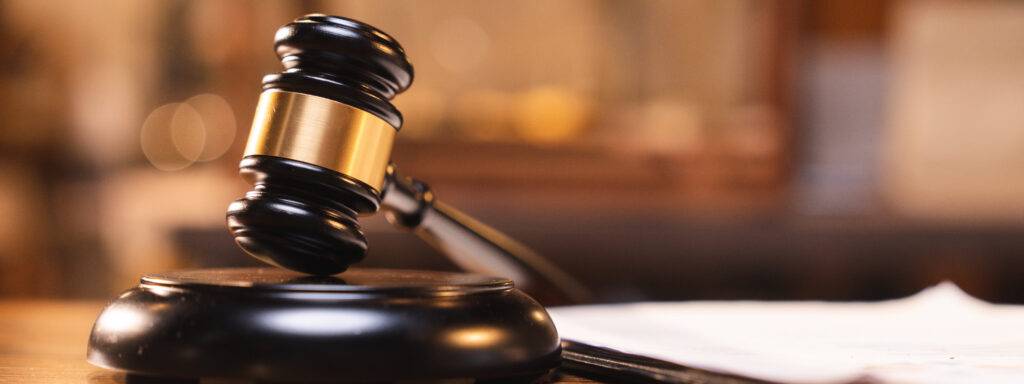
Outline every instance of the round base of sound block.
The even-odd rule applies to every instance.
[[[544,307],[512,286],[510,280],[466,274],[417,271],[354,269],[336,276],[309,276],[274,268],[192,270],[147,274],[140,285],[125,292],[108,304],[96,321],[89,340],[88,361],[99,366],[148,377],[215,378],[278,382],[362,382],[469,379],[486,381],[507,378],[540,376],[560,363],[559,337]]]

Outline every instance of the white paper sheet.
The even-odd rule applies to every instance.
[[[971,297],[951,283],[943,283],[905,299],[868,303],[797,302],[703,302],[647,303],[562,307],[549,309],[562,338],[673,362],[683,365],[774,381],[802,383],[841,383],[855,381],[906,383],[1024,383],[1024,306],[990,304]]]

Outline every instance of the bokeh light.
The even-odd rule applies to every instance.
[[[520,136],[527,141],[540,144],[564,142],[579,138],[589,122],[592,108],[590,102],[580,95],[561,88],[547,87],[540,87],[525,93],[520,97],[516,119],[516,129]]]
[[[188,125],[193,124],[198,121],[201,125],[201,120],[194,118],[196,114],[192,108],[186,106],[187,110],[179,114],[179,110],[184,104],[179,103],[171,103],[159,107],[150,113],[144,123],[140,132],[140,144],[143,152],[149,162],[156,168],[167,171],[179,170],[188,167],[198,155],[201,150],[191,150],[192,159],[182,154],[181,148],[189,149],[189,145],[195,145],[189,140],[189,136],[186,132],[174,133],[176,124],[179,130],[184,131],[188,129]]]
[[[213,94],[202,94],[191,97],[184,103],[196,112],[201,120],[204,134],[204,144],[201,152],[196,160],[201,162],[214,160],[223,155],[230,147],[236,135],[236,121],[233,110],[229,104],[223,97]]]
[[[196,162],[210,161],[219,158],[229,149],[235,137],[236,122],[232,108],[222,97],[212,94],[200,94],[190,98],[183,103],[170,103],[157,108],[146,118],[140,133],[140,142],[142,150],[149,162],[156,168],[167,171],[184,169]]]
[[[189,105],[183,103],[177,104],[170,122],[169,129],[172,142],[179,155],[190,163],[198,160],[203,151],[205,145],[206,133],[203,120],[197,111]]]

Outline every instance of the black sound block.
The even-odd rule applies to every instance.
[[[310,276],[273,268],[186,270],[143,275],[140,285],[127,291],[109,303],[97,319],[89,340],[87,360],[97,366],[128,372],[130,377],[205,378],[250,380],[262,382],[365,382],[470,379],[481,381],[539,377],[560,364],[560,345],[557,332],[544,308],[505,279],[466,274],[417,271],[355,269],[333,276]]]

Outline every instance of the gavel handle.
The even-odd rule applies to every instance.
[[[529,248],[494,229],[435,199],[434,194],[424,183],[395,173],[389,166],[386,184],[383,191],[382,208],[388,220],[396,226],[412,231],[464,270],[474,273],[507,277],[513,280],[517,287],[546,305],[565,305],[591,302],[591,295],[585,287],[565,272]]]

